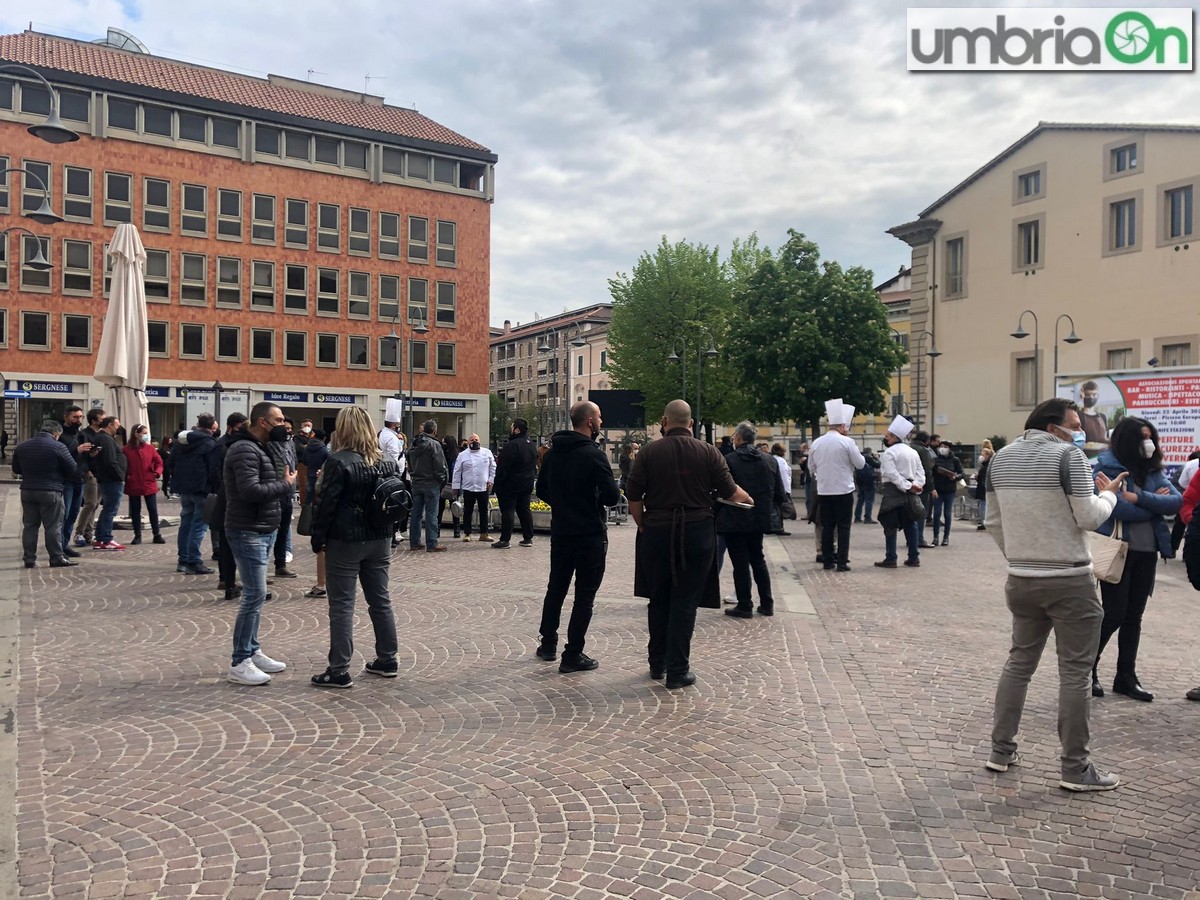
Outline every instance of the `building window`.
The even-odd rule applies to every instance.
[[[38,270],[31,267],[27,264],[37,256],[39,247],[47,262],[53,263],[50,242],[48,238],[36,238],[26,235],[22,235],[22,256],[23,262],[20,275],[20,289],[39,292],[49,292],[51,283],[49,270]]]
[[[90,122],[90,113],[91,99],[90,95],[59,89],[59,114],[64,119],[84,123]]]
[[[1019,181],[1020,193],[1022,197],[1027,198],[1040,194],[1040,171],[1030,172],[1019,177]]]
[[[349,284],[347,313],[349,318],[364,319],[369,318],[371,310],[370,293],[370,274],[361,272],[349,272]]]
[[[144,277],[144,287],[148,301],[154,301],[169,302],[170,295],[169,284],[169,255],[167,251],[146,249],[146,265]]]
[[[408,366],[411,370],[418,372],[428,372],[428,342],[410,340],[408,343],[409,357]]]
[[[207,144],[207,117],[198,114],[181,111],[178,114],[178,140],[203,144]]]
[[[946,285],[944,299],[951,299],[963,297],[966,293],[966,242],[965,237],[954,237],[947,240],[945,244]]]
[[[181,231],[185,234],[200,236],[207,236],[207,190],[206,186],[183,184],[183,191],[181,221]]]
[[[0,288],[8,289],[9,283],[9,267],[8,263],[9,253],[9,244],[8,235],[0,236]]]
[[[437,230],[436,263],[442,266],[456,266],[456,240],[457,234],[456,223],[447,221],[438,221],[436,226]]]
[[[280,133],[279,129],[257,124],[254,126],[255,142],[255,153],[261,155],[280,156]]]
[[[1160,358],[1162,366],[1190,366],[1192,362],[1192,345],[1188,343],[1163,344]]]
[[[339,153],[340,143],[338,140],[320,136],[316,136],[314,157],[316,162],[334,166],[339,166]]]
[[[317,299],[317,315],[337,316],[340,314],[339,279],[339,270],[327,268],[318,268]]]
[[[260,310],[273,311],[276,307],[275,278],[275,263],[255,260],[252,264],[251,308]]]
[[[47,197],[46,190],[52,191],[52,170],[50,164],[29,160],[23,160],[23,167],[28,170],[23,176],[22,187],[22,212],[26,214],[35,212],[41,207],[43,200]],[[42,187],[42,183],[47,187],[45,191]]]
[[[1141,191],[1117,198],[1107,198],[1106,203],[1106,238],[1105,255],[1112,255],[1140,250],[1141,221],[1138,209]]]
[[[365,171],[367,168],[367,145],[349,141],[343,141],[343,167]]]
[[[104,217],[105,224],[132,223],[132,176],[123,173],[105,173],[105,194]]]
[[[288,199],[286,203],[287,218],[284,238],[285,246],[290,247],[307,249],[309,244],[308,225],[308,201]]]
[[[90,296],[92,292],[92,246],[90,242],[65,240],[63,244],[63,293]]]
[[[1137,143],[1132,143],[1109,149],[1109,168],[1110,174],[1117,175],[1124,173],[1128,173],[1137,168],[1138,162]]]
[[[285,277],[285,298],[284,311],[288,312],[306,314],[308,310],[308,297],[307,276],[308,270],[306,266],[288,264],[286,268]]]
[[[409,216],[408,257],[410,262],[428,262],[428,219]]]
[[[1021,272],[1041,268],[1044,261],[1043,232],[1043,215],[1031,219],[1018,221],[1014,233],[1014,271]]]
[[[608,352],[606,349],[600,351],[600,371],[604,372],[608,370]]]
[[[206,286],[207,264],[206,256],[202,254],[181,253],[180,303],[203,306],[206,302]]]
[[[210,121],[211,125],[213,145],[233,149],[240,149],[241,124],[239,121],[217,117],[212,117]]]
[[[354,255],[369,256],[371,248],[370,227],[370,211],[362,208],[350,208],[348,220],[348,253]]]
[[[170,232],[170,182],[162,179],[146,178],[144,182],[143,221],[146,229],[153,231]]]
[[[149,104],[142,104],[142,133],[169,138],[173,137],[173,114],[170,109]]]
[[[1163,195],[1163,234],[1166,242],[1190,239],[1195,236],[1193,221],[1194,185],[1189,184],[1166,190]]]
[[[217,257],[217,284],[216,303],[217,307],[240,308],[242,304],[241,280],[242,276],[242,260],[238,258]]]
[[[399,304],[400,280],[398,276],[390,275],[379,275],[379,288],[378,317],[380,321],[392,321],[399,315]]]
[[[169,357],[168,334],[168,323],[164,321],[152,321],[147,322],[148,350],[150,357],[163,358]]]
[[[63,325],[62,348],[64,352],[73,353],[92,353],[92,316],[86,315],[64,314],[62,321]]]
[[[269,195],[254,194],[252,200],[252,230],[251,234],[252,242],[274,244],[276,239],[275,209],[276,197]]]
[[[289,331],[284,333],[284,363],[290,365],[307,365],[307,359],[308,333]]]
[[[351,368],[369,368],[369,337],[360,335],[348,335],[347,366]]]
[[[384,146],[382,158],[382,171],[386,174],[402,177],[404,176],[404,158],[405,154],[399,150]]]
[[[92,203],[92,171],[87,168],[65,167],[64,178],[65,189],[63,217],[69,220],[91,223],[93,214]]]
[[[241,241],[242,237],[242,196],[240,192],[226,189],[218,189],[218,210],[217,233],[218,238]]]
[[[428,182],[430,180],[432,161],[430,156],[422,154],[409,153],[407,156],[407,177],[410,179]]]
[[[109,96],[107,103],[107,127],[116,129],[136,131],[137,127],[138,105],[133,102],[116,98]]]
[[[317,333],[316,363],[317,367],[336,367],[338,363],[338,347],[340,336],[336,334],[324,333]]]
[[[285,131],[283,144],[285,158],[307,162],[311,160],[311,136],[305,133],[290,131]]]
[[[45,312],[21,311],[20,315],[21,328],[19,344],[21,350],[43,350],[48,351],[50,347],[50,314]]]
[[[9,212],[10,208],[9,173],[3,170],[10,168],[10,158],[6,156],[0,156],[0,172],[4,172],[0,176],[0,212]]]
[[[206,359],[205,345],[206,341],[205,334],[205,324],[181,323],[180,328],[180,358],[187,359]]]
[[[1111,349],[1106,352],[1106,363],[1105,368],[1109,370],[1127,370],[1133,366],[1133,352],[1132,348],[1123,348],[1119,349]]]
[[[577,367],[576,375],[581,377],[584,373],[584,359],[582,353],[581,353],[576,356],[577,362]]]
[[[440,327],[455,327],[457,320],[457,301],[456,284],[447,282],[438,282],[436,286],[436,324]]]
[[[1022,407],[1032,407],[1036,405],[1037,394],[1035,377],[1036,371],[1036,364],[1033,356],[1016,358],[1015,389],[1015,395],[1016,405]]]
[[[318,220],[317,249],[337,253],[340,249],[340,238],[339,229],[340,209],[337,205],[320,203],[318,207]]]
[[[380,337],[378,340],[378,368],[394,370],[398,369],[397,350],[398,342],[394,339],[387,337]]]
[[[271,329],[262,329],[256,328],[251,330],[251,362],[273,363],[275,354],[275,332]]]
[[[457,186],[457,163],[452,160],[441,157],[434,157],[433,176],[433,181],[437,183]]]
[[[453,343],[447,343],[439,342],[437,345],[437,373],[442,374],[453,374],[455,371],[456,357],[456,345]]]
[[[1014,172],[1013,201],[1015,205],[1032,200],[1043,198],[1045,194],[1046,164],[1043,163],[1035,167],[1028,167]]]
[[[216,329],[217,335],[216,359],[220,361],[239,361],[241,356],[240,342],[241,336],[241,328],[234,326],[217,325]]]
[[[379,213],[379,231],[378,254],[380,258],[395,259],[400,259],[400,215],[393,213]]]
[[[410,322],[421,321],[428,322],[428,281],[424,279],[410,278],[408,282],[408,318]]]

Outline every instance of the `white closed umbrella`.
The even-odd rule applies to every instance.
[[[105,410],[111,415],[116,415],[127,429],[138,423],[148,425],[148,409],[145,392],[149,366],[147,313],[144,283],[146,256],[138,231],[132,224],[125,223],[117,226],[108,251],[113,260],[108,312],[105,317],[94,377],[107,386]]]

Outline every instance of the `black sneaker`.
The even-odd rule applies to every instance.
[[[536,651],[536,656],[540,659],[546,661],[553,661],[557,659],[557,652],[555,647],[543,644]]]
[[[523,540],[519,542],[519,546],[527,548],[531,548],[533,545],[533,539]]]
[[[398,664],[397,660],[385,661],[377,659],[367,663],[364,668],[366,672],[386,678],[394,678],[398,676]]]
[[[333,674],[328,670],[312,677],[311,682],[315,687],[330,688],[351,688],[354,682],[348,672],[337,675]]]
[[[492,549],[499,550],[510,549],[510,541],[496,541],[492,546]]]
[[[754,614],[752,609],[744,608],[739,606],[726,609],[724,611],[727,616],[750,619]]]
[[[563,673],[586,671],[594,670],[599,667],[599,662],[583,653],[569,657],[564,655],[560,664],[559,671]]]

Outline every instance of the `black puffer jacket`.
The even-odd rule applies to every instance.
[[[510,438],[499,453],[494,483],[494,489],[497,496],[519,494],[532,491],[537,475],[537,448],[533,441],[524,433]]]
[[[748,444],[743,444],[724,457],[735,482],[751,496],[755,505],[753,509],[743,509],[723,504],[717,506],[716,527],[717,533],[768,533],[777,530],[772,524],[772,510],[776,504],[782,504],[785,497],[781,473],[775,460]]]
[[[292,487],[279,476],[264,443],[248,432],[238,431],[230,436],[224,464],[223,485],[226,496],[225,529],[269,533],[278,529],[281,521],[280,498],[292,492]]]
[[[330,455],[323,465],[313,512],[311,543],[314,552],[320,552],[331,539],[343,542],[363,542],[393,538],[393,529],[373,529],[368,522],[367,509],[371,505],[378,474],[400,475],[399,465],[389,457],[369,467],[361,454],[351,451],[339,451]]]
[[[536,482],[537,497],[552,506],[551,537],[602,535],[606,532],[606,507],[620,503],[620,494],[609,463],[602,451],[588,438],[576,431],[560,431],[553,436],[551,449],[545,454]]]
[[[422,432],[417,435],[408,451],[408,471],[413,484],[422,486],[435,485],[439,487],[445,486],[449,480],[446,459],[441,444],[427,433]]]
[[[935,453],[933,466],[934,488],[940,495],[951,496],[955,494],[957,489],[957,480],[963,476],[963,467],[961,462],[952,450],[949,455],[944,457]]]

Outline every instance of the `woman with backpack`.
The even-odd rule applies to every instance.
[[[314,687],[349,688],[354,685],[349,671],[353,650],[353,632],[356,583],[361,583],[375,637],[375,659],[364,666],[367,673],[390,678],[398,676],[396,628],[388,588],[392,538],[396,523],[379,515],[377,491],[382,479],[401,477],[397,462],[383,458],[375,428],[368,413],[359,407],[343,407],[335,423],[337,449],[323,464],[312,516],[311,545],[314,553],[325,552],[330,628],[329,668],[311,679]]]

